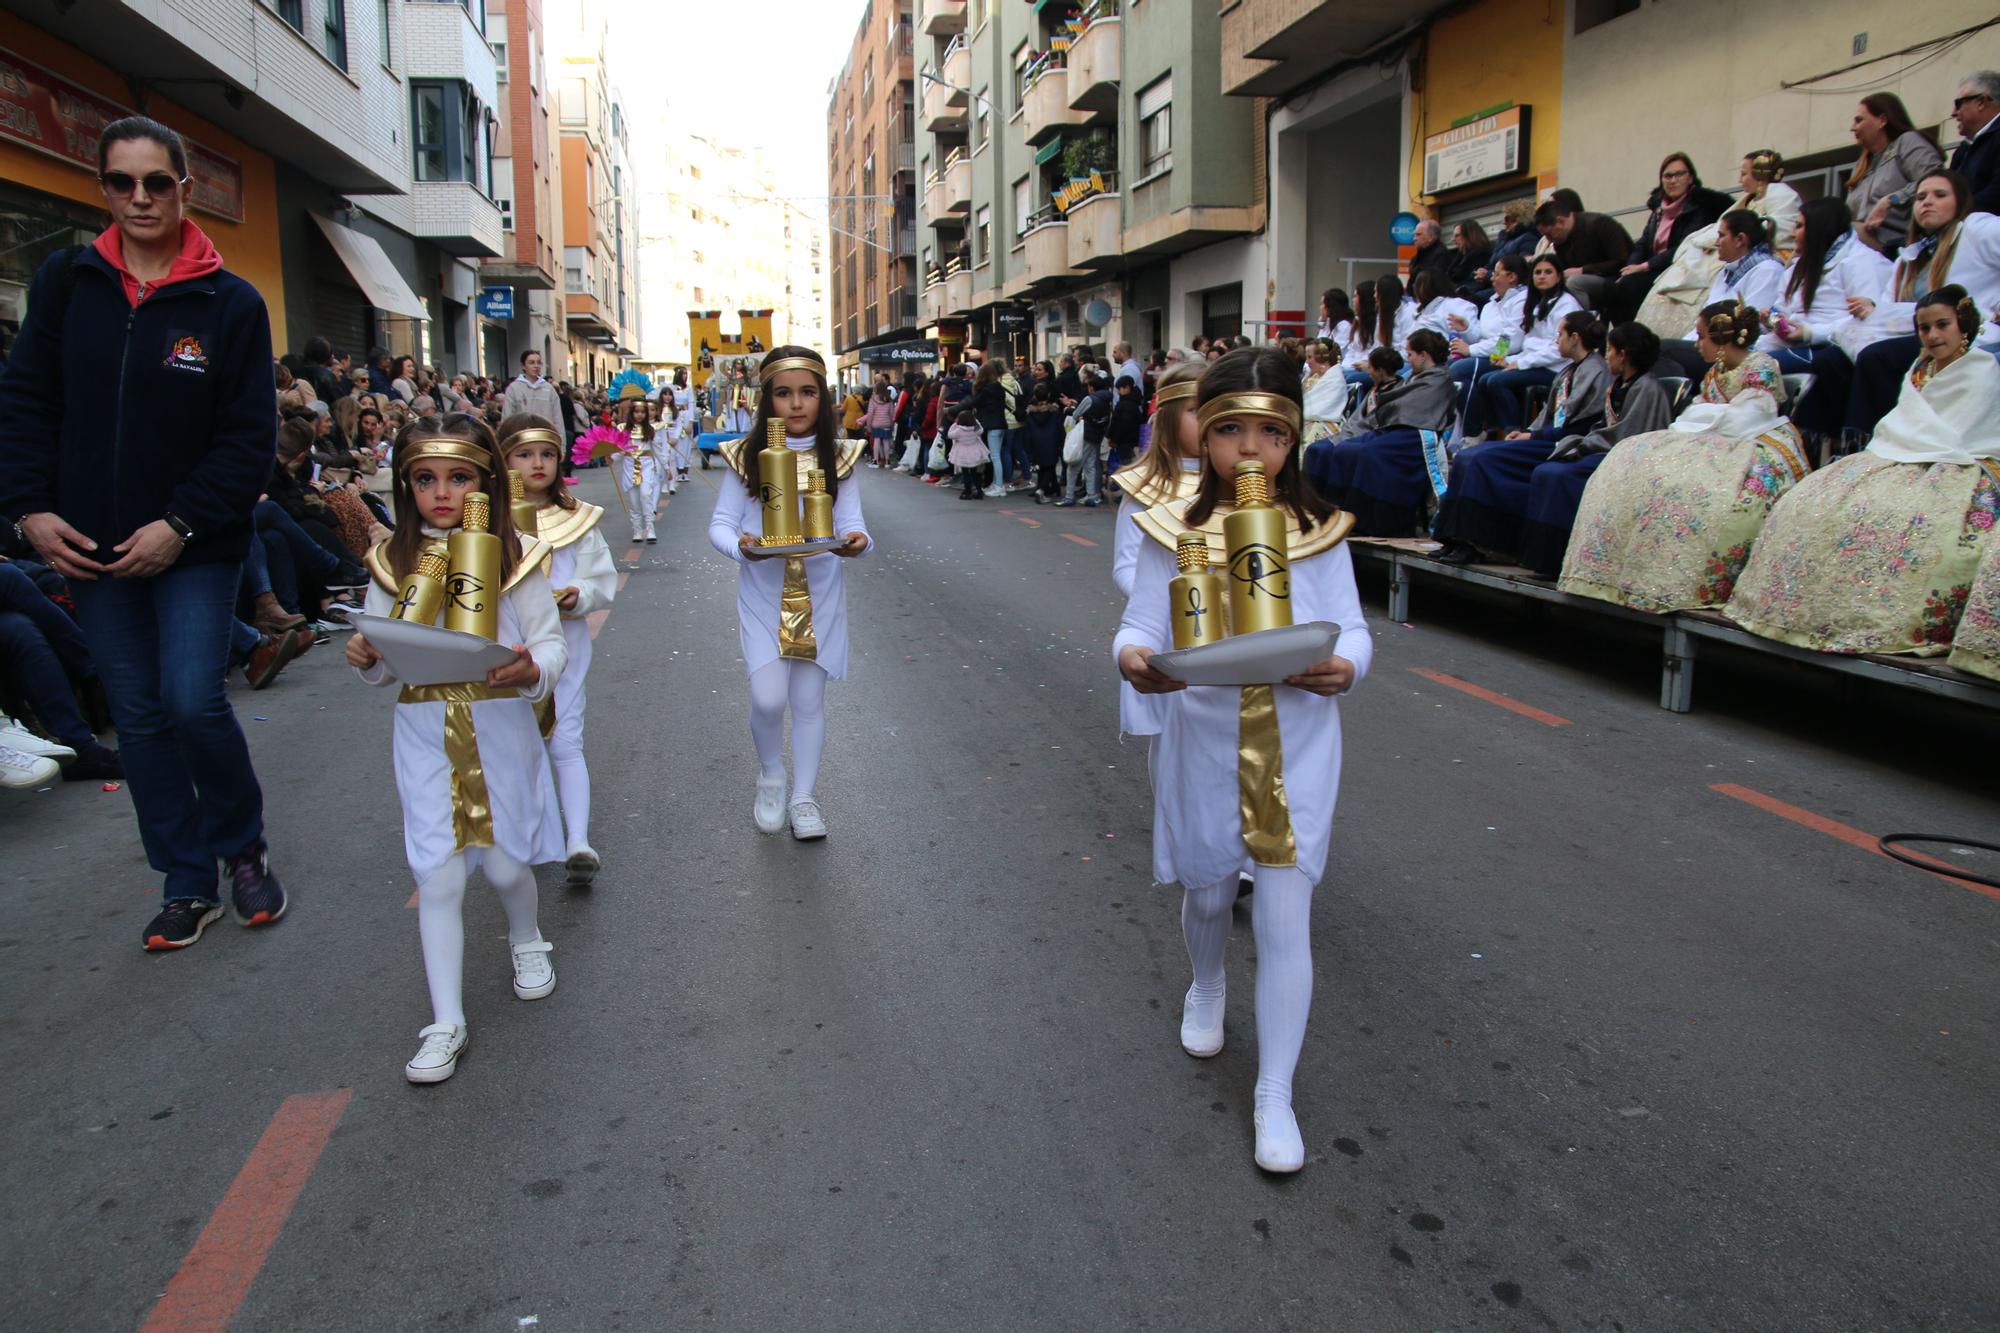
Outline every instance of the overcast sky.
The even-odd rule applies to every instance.
[[[633,111],[633,154],[642,190],[646,188],[647,163],[667,134],[700,133],[719,143],[767,149],[799,206],[824,215],[827,88],[843,63],[866,7],[865,0],[610,0],[611,74]]]

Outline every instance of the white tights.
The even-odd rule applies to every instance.
[[[587,843],[591,801],[591,783],[588,769],[580,744],[570,740],[559,731],[551,740],[548,747],[564,822],[567,841],[572,844]]]
[[[792,726],[793,778],[790,803],[812,799],[824,744],[826,671],[813,663],[781,659],[759,668],[749,676],[751,713],[750,726],[763,777],[783,777],[784,714],[789,704]]]
[[[466,855],[458,852],[419,886],[417,911],[422,950],[435,1024],[464,1025],[462,978],[464,947],[463,904],[467,878]],[[537,920],[537,887],[532,871],[494,847],[481,851],[481,867],[498,895],[508,920],[510,944],[528,943],[540,938]]]
[[[1312,884],[1298,868],[1257,866],[1251,903],[1253,931],[1257,954],[1255,1005],[1259,1066],[1254,1098],[1256,1105],[1291,1105],[1293,1076],[1303,1044],[1313,989],[1309,928]],[[1195,980],[1189,995],[1197,1005],[1221,1003],[1224,995],[1225,959],[1233,906],[1239,891],[1238,877],[1233,875],[1223,882],[1184,892],[1182,918],[1185,941]],[[1208,1015],[1201,1014],[1202,1026],[1208,1026]]]

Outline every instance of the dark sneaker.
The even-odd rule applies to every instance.
[[[247,927],[272,924],[281,918],[287,908],[287,898],[278,878],[268,870],[266,847],[261,843],[227,861],[227,871],[232,883],[233,912],[238,924]]]
[[[94,743],[88,749],[80,749],[78,757],[65,768],[63,775],[65,781],[102,781],[123,779],[124,775],[121,758],[117,750]]]
[[[146,951],[170,951],[186,948],[199,940],[206,926],[221,918],[222,909],[220,901],[184,898],[169,900],[143,932],[142,943]]]

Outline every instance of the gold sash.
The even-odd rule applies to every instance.
[[[403,685],[399,703],[445,703],[445,751],[452,770],[451,792],[455,850],[494,846],[492,820],[487,787],[475,731],[472,704],[481,701],[520,697],[518,691],[495,689],[481,681],[423,686]]]
[[[1275,687],[1268,685],[1241,686],[1238,755],[1239,802],[1243,842],[1257,865],[1288,866],[1297,864],[1297,849],[1284,780],[1282,743],[1276,709]]]
[[[816,662],[817,647],[812,618],[812,605],[804,559],[799,557],[787,557],[778,623],[780,654],[781,658]]]

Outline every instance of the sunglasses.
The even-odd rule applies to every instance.
[[[1987,95],[1983,93],[1974,93],[1956,97],[1952,104],[1953,111],[1959,110],[1968,102],[1988,100]]]
[[[164,171],[149,173],[139,179],[125,172],[108,171],[100,174],[99,179],[102,186],[111,195],[122,198],[131,196],[138,185],[142,184],[148,196],[163,197],[173,193],[187,181],[186,177],[177,178]]]

